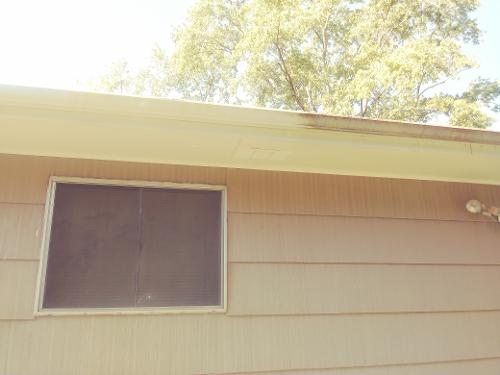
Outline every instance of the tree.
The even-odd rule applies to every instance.
[[[127,61],[120,61],[114,62],[111,66],[109,72],[105,76],[101,77],[98,87],[105,91],[112,92],[116,92],[121,94],[128,93],[130,89],[134,84],[135,79],[131,74]]]
[[[500,106],[496,101],[500,94],[500,83],[481,78],[472,82],[468,90],[457,95],[439,91],[444,84],[477,65],[460,50],[464,43],[479,43],[480,31],[471,13],[478,7],[478,0],[199,0],[192,9],[186,22],[174,32],[175,50],[169,59],[162,54],[135,80],[134,91],[175,96],[195,100],[253,105],[333,114],[423,122],[427,122],[439,116],[447,116],[451,125],[483,128],[493,123],[486,110],[500,111]]]

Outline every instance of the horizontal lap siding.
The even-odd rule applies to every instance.
[[[0,322],[4,319],[29,319],[33,318],[36,282],[37,280],[38,261],[22,261],[0,260]]]
[[[500,266],[480,266],[400,265],[340,264],[276,264],[254,263],[229,263],[228,315],[285,315],[383,313],[500,310],[500,295],[497,290],[500,283]],[[0,261],[1,278],[0,293],[3,302],[0,306],[0,319],[28,319],[33,317],[35,287],[38,269],[38,261]]]
[[[225,185],[226,181],[226,169],[168,165],[89,160],[5,155],[0,155],[0,171],[2,179],[0,186],[0,203],[21,203],[44,204],[50,176],[81,177],[93,178],[134,180],[180,182]]]
[[[335,314],[436,311],[464,311],[500,309],[500,299],[497,288],[500,283],[500,253],[496,244],[500,243],[500,231],[497,223],[429,220],[293,215],[229,213],[230,270],[231,284],[229,290],[229,313],[234,315],[299,314]]]
[[[196,374],[309,369],[447,361],[500,356],[500,312],[483,312],[479,313],[449,313],[429,314],[261,317],[232,318],[221,315],[200,315],[42,318],[30,321],[0,322],[0,348],[5,348],[7,355],[0,356],[0,373],[14,375],[49,374],[53,375],[134,374]]]
[[[364,313],[487,310],[500,309],[500,267],[465,266],[410,265],[293,264],[231,264],[230,268],[231,282],[229,298],[229,314],[235,315],[302,314],[341,314]]]
[[[418,363],[457,361],[500,356],[500,311],[476,311],[500,308],[498,294],[500,255],[498,248],[500,232],[497,224],[464,211],[464,203],[472,197],[497,206],[500,201],[500,187],[452,183],[211,168],[4,155],[0,157],[0,282],[0,374],[157,374],[188,375],[215,373],[300,370],[354,367],[359,369],[339,369],[331,374],[480,374],[500,373],[499,361],[472,361],[462,368],[459,363],[422,365]],[[33,319],[33,311],[43,212],[49,175],[101,178],[202,183],[228,186],[228,217],[229,295],[227,315],[184,315],[41,317]],[[358,367],[399,365],[370,370]]]
[[[43,214],[44,206],[40,204],[35,205],[31,204],[14,204],[0,203],[0,259],[30,259],[35,260],[39,258],[41,237],[42,237]]]
[[[230,213],[228,223],[228,240],[230,247],[230,262],[276,262],[287,263],[291,262],[320,263],[402,263],[417,264],[421,263],[454,264],[500,264],[500,252],[498,248],[500,241],[500,229],[498,224],[493,222],[469,222],[429,220],[349,217],[301,215],[249,214]]]
[[[44,205],[38,204],[22,204],[0,203],[0,320],[11,319],[33,319],[35,300],[35,293],[39,263],[40,246],[42,234],[43,216]]]
[[[258,375],[498,375],[500,367],[500,358],[485,358],[487,359],[456,361],[441,363],[413,364],[404,365],[382,366],[371,367],[369,366],[361,367],[315,370],[302,370],[258,373]],[[254,373],[237,373],[236,375],[257,375]]]
[[[500,201],[500,186],[480,185],[458,183],[350,176],[264,171],[253,171],[230,169],[227,174],[228,194],[228,208],[232,212],[327,215],[405,218],[476,221],[485,219],[478,215],[472,215],[465,210],[465,203],[470,199],[477,199],[490,204]]]

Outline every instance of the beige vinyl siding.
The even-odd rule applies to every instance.
[[[38,261],[27,261],[5,260],[0,260],[0,321],[4,319],[31,319],[33,317],[36,283],[37,279]]]
[[[500,186],[429,181],[317,174],[229,169],[227,175],[229,211],[234,212],[292,214],[353,216],[388,218],[440,219],[441,220],[486,221],[486,218],[468,213],[464,208],[466,201],[472,198],[485,202],[495,202],[500,200]]]
[[[8,342],[0,345],[7,348],[7,355],[0,356],[0,368],[6,374],[96,375],[109,374],[195,374],[310,369],[414,363],[422,363],[496,357],[500,351],[500,312],[466,313],[343,315],[229,318],[223,315],[181,315],[97,317],[55,317],[13,322],[0,322],[0,340]]]
[[[44,206],[39,204],[35,205],[31,204],[20,204],[0,203],[0,259],[37,260],[39,256],[42,233],[42,223]]]
[[[500,374],[500,301],[498,291],[500,280],[500,228],[497,224],[466,212],[463,204],[472,197],[497,206],[500,201],[500,186],[292,173],[22,156],[2,155],[0,159],[0,299],[0,375],[157,374],[183,375],[244,373],[285,371],[287,375],[358,374],[362,375],[401,374]],[[49,175],[228,185],[228,314],[33,317],[33,312],[43,211]]]
[[[2,179],[0,186],[0,203],[20,203],[45,204],[49,176],[78,177],[151,181],[183,182],[188,183],[200,183],[220,185],[225,185],[226,170],[219,168],[211,168],[154,164],[148,164],[125,162],[101,161],[94,160],[20,156],[12,155],[0,155],[0,168]]]
[[[500,367],[500,358],[484,358],[486,359],[456,361],[441,363],[414,364],[387,366],[339,368],[335,369],[311,370],[282,371],[278,372],[261,372],[257,375],[473,375],[498,375],[498,370]],[[255,373],[237,373],[236,375],[255,375]]]
[[[500,309],[500,294],[495,286],[500,286],[500,267],[474,266],[404,265],[329,264],[245,264],[231,264],[229,271],[232,276],[229,299],[230,303],[229,313],[233,315],[282,315],[372,313],[396,312],[491,310]]]
[[[500,234],[499,225],[493,221],[483,222],[380,218],[333,216],[230,213],[228,223],[228,240],[231,244],[230,261],[234,262],[285,263],[371,263],[446,264],[471,264],[500,265],[500,252],[496,244],[500,244]]]

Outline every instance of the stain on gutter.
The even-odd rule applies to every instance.
[[[299,112],[298,115],[304,121],[297,125],[307,129],[345,133],[381,136],[388,136],[431,140],[494,145],[500,146],[500,132],[496,132],[480,129],[461,128],[448,126],[423,124],[389,120],[373,119],[356,117],[338,116]]]

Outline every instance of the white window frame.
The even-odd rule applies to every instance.
[[[107,315],[140,314],[205,313],[227,313],[227,203],[227,191],[226,186],[188,183],[160,182],[90,178],[51,176],[48,185],[45,208],[40,260],[36,291],[35,316],[58,315]],[[221,192],[221,280],[221,304],[216,306],[183,306],[161,307],[137,307],[101,308],[43,308],[43,304],[47,265],[56,189],[58,183],[106,186],[120,186],[154,188],[166,188],[184,190],[208,190]]]

